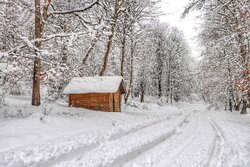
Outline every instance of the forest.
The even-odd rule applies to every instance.
[[[126,167],[242,167],[250,167],[250,0],[0,0],[0,167],[46,167],[50,166],[67,167],[115,167],[119,166]],[[193,19],[189,18],[195,13],[199,13]],[[196,26],[187,32],[191,24]],[[169,17],[170,21],[162,19]]]
[[[2,86],[9,94],[15,94],[30,93],[33,85],[33,98],[32,105],[40,105],[40,90],[43,86],[48,88],[48,98],[55,100],[62,97],[62,91],[71,78],[76,76],[115,75],[123,76],[129,89],[126,99],[130,96],[141,96],[142,102],[144,94],[161,97],[166,95],[169,102],[174,100],[185,99],[190,96],[191,78],[191,70],[188,46],[181,31],[166,24],[162,24],[155,18],[160,14],[157,10],[157,5],[158,1],[145,1],[141,2],[137,1],[119,0],[107,2],[105,1],[66,1],[49,1],[44,2],[36,1],[30,3],[21,1],[8,1],[1,4],[3,9],[1,15],[2,24],[1,25],[1,63],[8,63],[8,68],[4,70]],[[36,4],[36,8],[32,7]]]
[[[246,113],[246,109],[249,103],[250,94],[249,59],[249,2],[245,0],[230,1],[224,0],[213,1],[195,0],[189,3],[183,11],[182,18],[194,10],[202,10],[202,16],[203,21],[198,36],[202,50],[199,60],[191,56],[189,46],[181,30],[166,23],[161,23],[158,18],[163,13],[159,8],[160,0],[146,0],[142,2],[135,0],[114,0],[110,1],[96,0],[58,1],[48,0],[29,0],[5,0],[0,3],[1,12],[0,17],[1,21],[0,30],[1,43],[0,53],[2,66],[1,71],[1,93],[16,95],[32,93],[32,105],[40,105],[41,89],[45,87],[48,93],[44,98],[54,101],[63,97],[62,91],[71,78],[78,76],[102,76],[106,75],[113,76],[123,76],[129,91],[125,96],[125,101],[134,97],[139,97],[142,103],[145,95],[163,99],[169,103],[184,101],[190,101],[194,99],[193,95],[196,94],[206,102],[232,110],[238,110],[242,109],[242,113]]]
[[[183,12],[183,17],[193,10],[203,10],[203,19],[202,28],[198,36],[203,49],[200,61],[195,60],[190,54],[189,46],[182,32],[176,28],[164,23],[160,23],[157,17],[163,13],[159,10],[159,0],[150,0],[142,1],[126,0],[104,1],[100,0],[92,1],[57,1],[48,0],[42,1],[6,0],[1,2],[1,27],[0,31],[1,43],[0,53],[2,66],[1,73],[1,93],[14,95],[32,93],[32,105],[40,105],[40,87],[46,87],[48,92],[48,98],[53,101],[63,97],[62,91],[71,78],[76,76],[115,75],[120,75],[124,77],[129,90],[125,96],[125,102],[131,97],[139,97],[142,103],[145,94],[159,98],[164,97],[166,101],[170,103],[181,100],[192,100],[192,95],[197,93],[201,95],[204,101],[233,110],[240,110],[241,102],[243,107],[242,113],[246,113],[246,108],[250,98],[249,85],[249,4],[248,0],[230,1],[191,1]]]

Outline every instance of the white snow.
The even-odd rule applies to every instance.
[[[7,68],[8,64],[6,63],[0,63],[0,72],[5,71]]]
[[[190,104],[182,103],[175,106],[159,105],[155,103],[149,103],[141,104],[134,102],[137,107],[123,106],[123,112],[119,113],[99,112],[84,109],[68,108],[66,104],[62,102],[39,107],[34,107],[28,106],[30,98],[15,98],[10,95],[7,99],[10,111],[19,109],[22,117],[18,118],[1,118],[0,125],[0,166],[18,167],[33,166],[75,166],[129,166],[138,167],[142,166],[177,167],[181,166],[188,167],[198,167],[202,166],[213,167],[233,167],[238,166],[242,167],[250,165],[250,117],[236,112],[230,112],[211,110],[207,110],[205,104]],[[43,114],[44,110],[49,110],[51,114],[47,115]],[[14,106],[20,106],[16,109]]]
[[[77,77],[72,79],[64,90],[64,94],[71,94],[90,93],[114,93],[118,91],[119,87],[122,83],[123,78],[120,76],[96,76],[94,77]]]

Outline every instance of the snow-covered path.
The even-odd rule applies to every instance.
[[[243,116],[236,113],[230,113],[215,111],[207,111],[203,105],[199,104],[182,107],[174,112],[170,112],[168,107],[161,107],[160,111],[138,112],[124,113],[119,116],[123,117],[127,114],[138,118],[137,122],[115,126],[110,129],[101,128],[103,130],[90,133],[83,132],[73,135],[54,138],[45,142],[31,144],[0,152],[0,166],[59,166],[70,166],[74,167],[79,166],[122,166],[129,167],[150,166],[177,167],[181,166],[190,167],[223,167],[238,166],[242,167],[250,165],[250,121],[249,116]],[[139,121],[139,117],[144,119]]]

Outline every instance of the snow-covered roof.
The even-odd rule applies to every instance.
[[[124,79],[120,76],[96,76],[94,77],[76,77],[71,80],[64,90],[63,94],[75,94],[94,93],[113,93],[117,92],[119,88],[122,90],[122,93],[125,93],[125,88],[123,80]]]

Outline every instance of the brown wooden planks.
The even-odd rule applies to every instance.
[[[94,110],[107,111],[114,112],[112,111],[119,112],[121,111],[120,100],[121,102],[121,92],[119,91],[115,93],[98,93],[80,94],[70,94],[69,97],[69,105],[75,107],[80,107]]]

